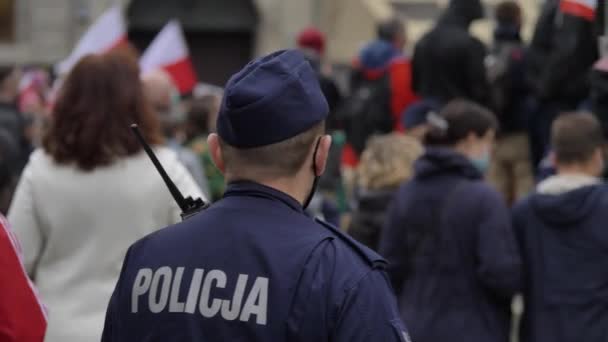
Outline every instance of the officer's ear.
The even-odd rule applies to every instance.
[[[212,160],[216,167],[224,174],[225,172],[225,166],[223,153],[219,139],[219,136],[215,133],[211,133],[208,137],[207,141],[210,154]]]
[[[325,171],[326,168],[332,141],[332,137],[329,135],[325,135],[320,138],[319,146],[315,158],[315,162],[316,168],[315,172],[317,176],[321,176]]]

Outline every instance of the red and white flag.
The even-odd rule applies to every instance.
[[[27,276],[23,263],[21,249],[15,236],[9,228],[8,223],[4,217],[0,215],[0,269],[3,269],[0,273],[0,314],[3,318],[0,322],[0,340],[5,341],[43,341],[47,325],[46,311],[38,296],[37,291]]]
[[[171,77],[181,94],[192,91],[198,81],[191,60],[189,52],[182,28],[178,21],[172,20],[167,24],[155,38],[144,53],[140,60],[141,71],[143,75],[156,70],[161,69],[165,70]]]
[[[19,110],[23,113],[31,113],[31,109],[38,106],[42,107],[45,106],[46,95],[45,91],[48,83],[48,76],[44,71],[35,69],[27,71],[23,74],[18,87],[19,94],[18,97],[18,104]]]
[[[560,5],[560,9],[563,13],[582,18],[588,21],[593,21],[595,20],[597,5],[597,0],[561,0]]]
[[[99,54],[107,52],[127,42],[128,41],[126,23],[123,15],[122,10],[119,6],[114,6],[102,14],[88,29],[80,39],[69,57],[55,66],[55,71],[59,74],[65,74],[84,56],[90,54]]]

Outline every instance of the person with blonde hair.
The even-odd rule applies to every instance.
[[[413,164],[423,152],[423,146],[414,138],[396,133],[372,137],[362,155],[361,162],[356,171],[356,208],[348,231],[350,235],[360,242],[377,251],[381,230],[384,224],[386,211],[395,192],[401,184],[411,178],[413,171]]]

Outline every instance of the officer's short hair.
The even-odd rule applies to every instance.
[[[598,148],[602,148],[604,141],[600,122],[591,113],[566,113],[559,116],[554,122],[552,126],[552,145],[557,163],[564,164],[584,163],[590,160]]]
[[[224,161],[227,169],[241,176],[250,172],[263,172],[267,175],[284,177],[295,175],[302,167],[311,149],[317,141],[325,132],[325,123],[321,122],[310,129],[286,140],[274,144],[258,147],[242,149],[231,146],[225,142],[220,137],[220,144],[222,148]]]

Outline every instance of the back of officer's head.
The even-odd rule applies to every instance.
[[[603,169],[603,156],[602,149],[604,144],[604,140],[600,123],[591,113],[566,113],[558,117],[554,122],[552,128],[552,144],[555,161],[558,170],[566,170],[574,168],[594,176],[599,176]]]
[[[317,142],[324,133],[324,121],[328,113],[328,106],[319,86],[316,74],[301,52],[294,50],[278,51],[251,62],[229,80],[226,86],[217,122],[217,129],[221,158],[213,157],[227,176],[228,180],[243,179],[258,181],[265,179],[292,177],[305,168],[311,167],[308,173],[312,174],[312,157]],[[326,156],[326,144],[322,144],[322,155]],[[212,140],[210,136],[210,151],[215,154]]]

